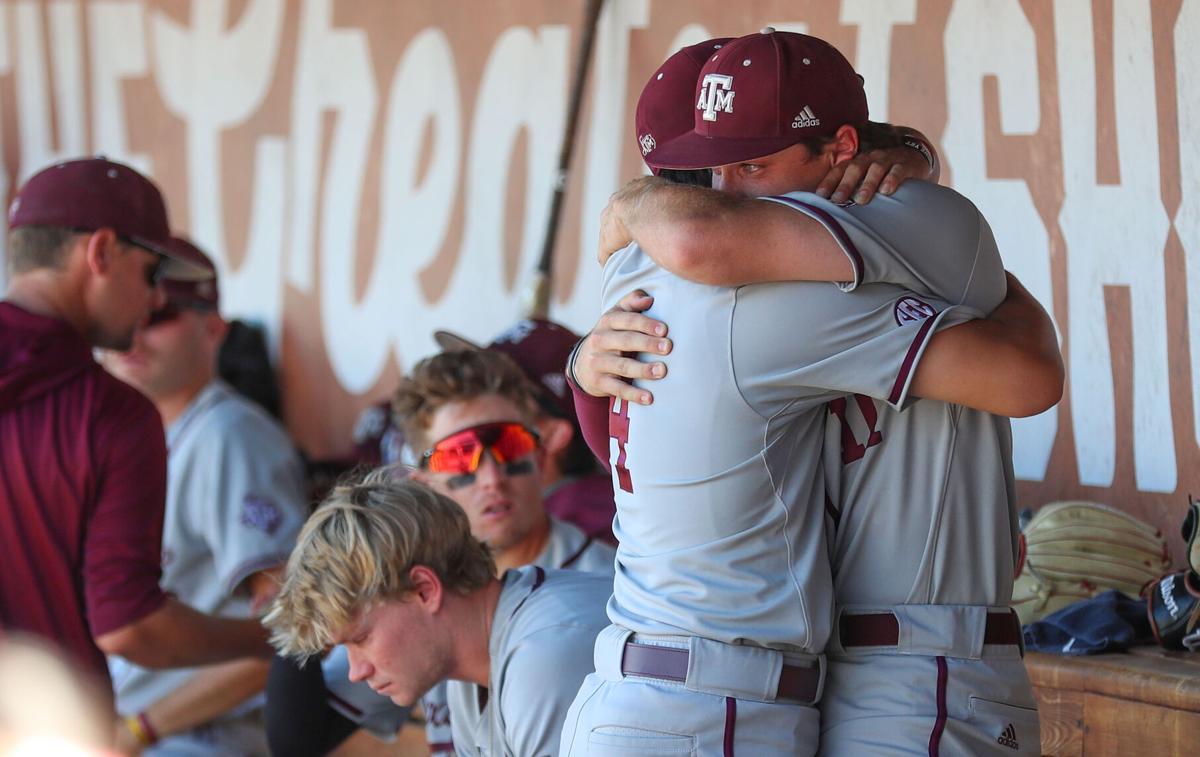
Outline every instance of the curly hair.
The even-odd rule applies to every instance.
[[[485,395],[499,395],[513,402],[524,415],[520,420],[529,424],[539,415],[538,405],[527,377],[509,356],[492,350],[451,350],[418,361],[408,376],[402,379],[393,400],[394,417],[412,448],[417,451],[435,441],[425,438],[434,414],[444,405]]]

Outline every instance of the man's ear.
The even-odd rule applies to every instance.
[[[433,570],[423,565],[416,565],[411,568],[409,572],[410,581],[413,587],[412,592],[413,600],[430,614],[435,614],[442,606],[444,588],[441,581]]]
[[[848,124],[844,124],[838,129],[830,143],[826,145],[826,150],[832,152],[834,165],[842,163],[855,157],[859,150],[859,136],[856,128]]]
[[[111,269],[113,257],[119,249],[118,241],[114,231],[105,227],[90,233],[85,242],[85,261],[90,271],[95,275],[100,276],[107,275]]]
[[[205,314],[205,331],[213,341],[218,349],[219,349],[229,331],[229,324],[217,312],[213,311]]]
[[[542,447],[551,457],[555,457],[568,448],[574,436],[574,428],[569,420],[547,415],[539,419],[536,424]]]

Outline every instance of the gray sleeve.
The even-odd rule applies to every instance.
[[[990,226],[971,200],[951,189],[922,181],[907,181],[892,196],[878,195],[867,205],[837,205],[814,194],[799,192],[765,199],[785,205],[820,222],[840,245],[854,266],[855,280],[839,285],[848,292],[864,284],[889,283],[910,289],[918,295],[940,299],[950,304],[964,304],[987,314],[1003,300],[1007,290],[1003,264]]]
[[[545,757],[559,754],[561,732],[569,709],[584,678],[594,670],[593,656],[580,650],[591,650],[596,634],[595,626],[555,625],[543,628],[527,636],[512,650],[504,666],[507,671],[522,671],[518,681],[507,675],[499,694],[505,738],[513,754],[534,757]]]
[[[221,440],[216,443],[213,481],[209,490],[212,501],[204,504],[204,531],[210,538],[216,572],[231,595],[251,574],[286,562],[306,514],[302,464],[283,431],[255,414],[238,412],[229,416],[221,426]]]
[[[845,393],[856,393],[880,399],[898,408],[905,406],[915,368],[935,331],[979,316],[979,312],[960,306],[952,306],[887,284],[863,285],[850,297],[831,285],[816,283],[783,283],[740,288],[732,320],[731,349],[738,386],[745,400],[763,417],[801,411]]]

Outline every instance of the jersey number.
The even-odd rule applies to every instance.
[[[841,425],[842,447],[842,461],[845,466],[864,457],[868,448],[879,444],[882,440],[882,433],[876,429],[878,418],[878,413],[873,400],[866,396],[855,394],[854,399],[869,430],[865,445],[859,443],[847,418],[847,400],[843,397],[829,402],[829,411],[838,418]]]
[[[630,421],[628,403],[615,397],[610,399],[609,428],[609,438],[617,440],[618,455],[614,468],[617,472],[619,488],[632,494],[633,490],[630,473],[626,466],[627,456],[626,446],[628,442]]]

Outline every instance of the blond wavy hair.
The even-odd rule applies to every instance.
[[[410,569],[418,565],[430,568],[448,591],[464,595],[487,585],[495,575],[495,564],[487,546],[473,536],[465,513],[454,501],[417,482],[400,478],[403,473],[390,466],[343,482],[334,488],[304,525],[287,565],[282,587],[263,622],[272,632],[272,643],[282,655],[301,657],[315,655],[334,643],[359,612],[379,601],[402,598],[414,588],[410,580]]]

